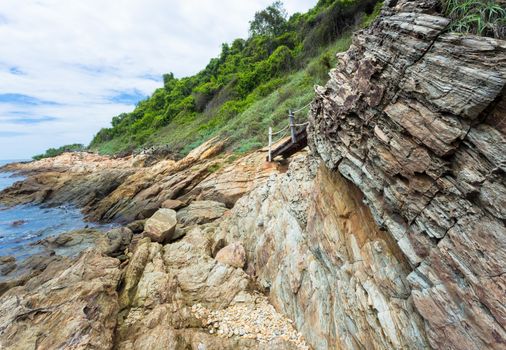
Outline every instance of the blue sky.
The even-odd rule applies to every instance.
[[[218,55],[223,42],[229,42],[238,37],[247,37],[248,24],[255,12],[268,6],[273,0],[96,0],[78,1],[56,0],[1,0],[0,5],[0,150],[0,159],[26,159],[51,147],[78,142],[87,144],[101,127],[109,126],[111,118],[119,113],[131,111],[137,102],[161,85],[161,74],[173,72],[179,77],[193,74],[204,68],[210,58]],[[288,13],[301,12],[313,6],[316,1],[298,0],[284,0]]]

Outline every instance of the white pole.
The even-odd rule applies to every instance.
[[[272,127],[269,127],[269,150],[268,159],[270,163],[272,160],[271,152],[272,150]]]
[[[295,132],[295,128],[294,115],[290,109],[289,114],[289,119],[291,135],[292,143],[295,143],[296,141]]]

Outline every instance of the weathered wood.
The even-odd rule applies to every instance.
[[[270,152],[270,153],[267,157],[267,161],[272,161],[275,157],[280,156],[285,159],[296,153],[301,150],[307,146],[307,126],[300,127],[295,127],[293,137],[295,140],[295,142],[292,142],[292,136],[286,141]]]

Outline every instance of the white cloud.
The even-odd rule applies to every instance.
[[[111,98],[122,93],[138,93],[146,96],[162,84],[153,78],[172,71],[179,77],[193,74],[205,67],[210,58],[219,55],[222,42],[229,42],[238,37],[246,37],[249,23],[255,12],[269,5],[273,0],[94,0],[1,0],[0,5],[0,100],[0,159],[14,159],[27,158],[48,148],[75,142],[88,143],[93,135],[102,127],[108,126],[112,116],[132,110],[132,105],[112,102]],[[284,0],[289,13],[304,11],[313,6],[316,1]],[[15,103],[5,103],[5,94],[14,94]]]

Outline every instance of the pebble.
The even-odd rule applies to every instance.
[[[253,299],[255,303],[236,304],[222,310],[211,310],[199,304],[193,305],[191,309],[196,318],[209,328],[209,334],[217,334],[217,336],[229,338],[233,336],[249,339],[256,339],[260,342],[267,343],[273,340],[278,339],[292,343],[297,350],[310,350],[300,333],[296,331],[291,320],[276,312],[274,308],[263,295],[255,295]]]

